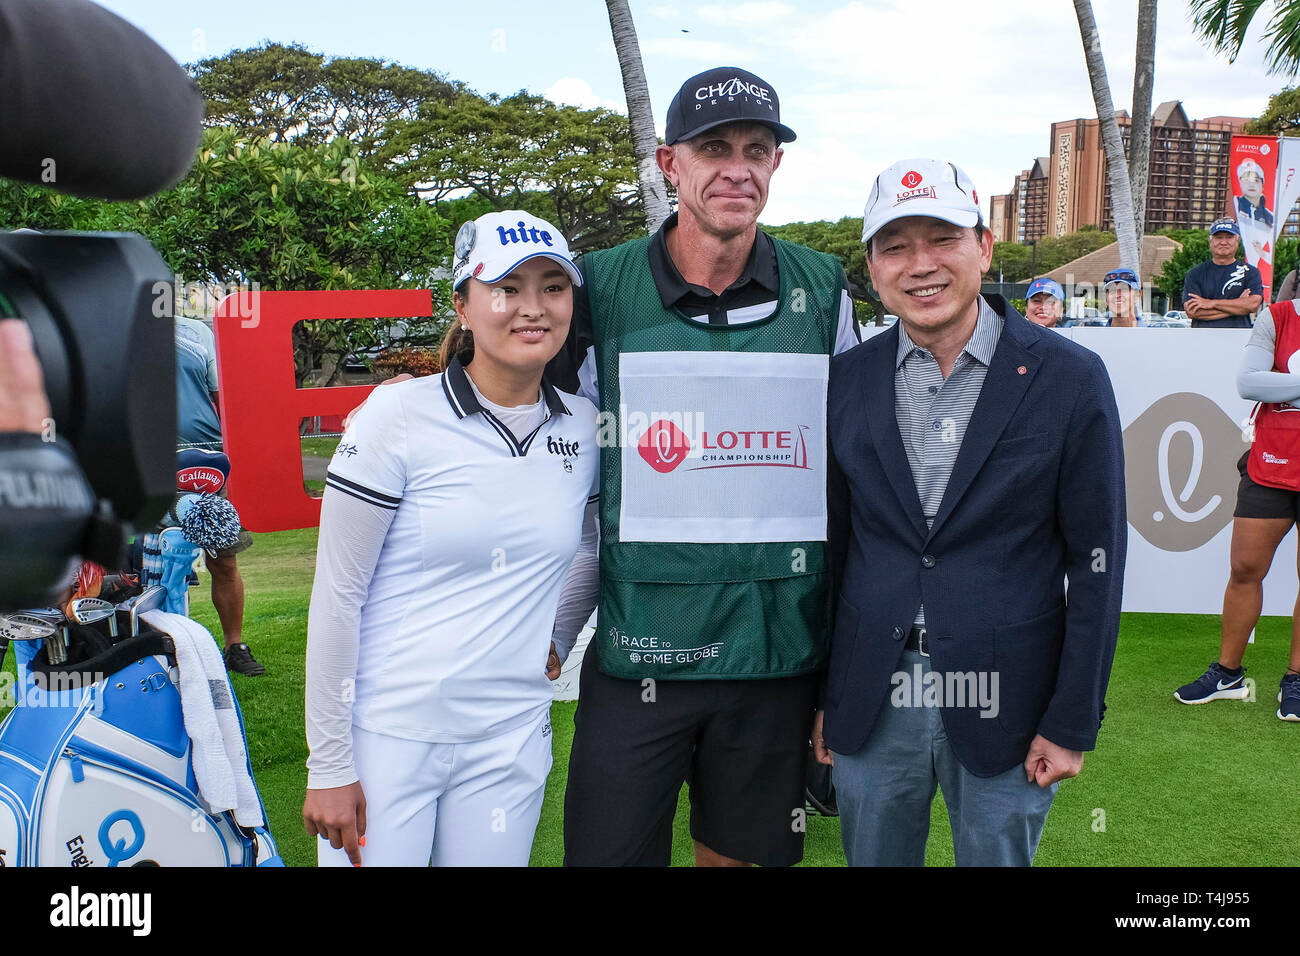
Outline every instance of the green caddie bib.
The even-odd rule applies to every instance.
[[[708,325],[662,305],[648,262],[648,238],[584,256],[584,272],[591,304],[601,407],[600,598],[594,647],[603,673],[622,678],[708,679],[771,678],[808,674],[824,666],[828,644],[829,594],[826,561],[827,378],[838,326],[842,270],[836,258],[775,239],[780,288],[774,315],[742,325]]]

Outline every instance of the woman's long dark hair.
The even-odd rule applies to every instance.
[[[442,341],[438,355],[440,368],[446,369],[452,358],[459,358],[462,365],[467,365],[472,359],[474,350],[472,333],[466,329],[462,329],[459,317],[453,314],[453,320]],[[460,287],[453,292],[453,298],[459,297],[461,301],[467,303],[472,280],[467,279]]]

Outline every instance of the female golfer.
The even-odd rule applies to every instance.
[[[375,389],[341,439],[327,474],[308,633],[306,703],[309,781],[303,812],[307,832],[317,835],[320,865],[527,865],[551,762],[550,685],[579,628],[552,633],[561,586],[577,550],[597,478],[596,409],[587,400],[553,389],[542,370],[565,342],[573,307],[573,286],[583,281],[557,228],[525,212],[488,214],[462,227],[456,241],[453,283],[456,321],[443,346],[444,372]],[[587,610],[595,604],[594,570]]]
[[[1176,690],[1174,697],[1185,704],[1199,704],[1218,699],[1243,699],[1249,695],[1242,663],[1249,636],[1261,615],[1263,582],[1278,546],[1300,515],[1300,420],[1300,379],[1300,318],[1292,301],[1274,303],[1255,322],[1236,380],[1241,397],[1262,402],[1256,417],[1253,445],[1237,464],[1241,475],[1231,541],[1230,576],[1224,597],[1220,656],[1199,679]],[[1300,600],[1293,613],[1289,664],[1279,686],[1277,718],[1300,723]]]

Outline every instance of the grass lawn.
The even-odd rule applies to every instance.
[[[1173,689],[1199,675],[1218,652],[1218,619],[1214,616],[1125,614],[1098,751],[1086,757],[1082,776],[1063,783],[1050,814],[1037,859],[1038,865],[1294,865],[1300,822],[1295,808],[1300,750],[1300,726],[1275,718],[1277,683],[1285,668],[1290,618],[1264,618],[1246,658],[1250,676],[1259,681],[1257,702],[1222,701],[1191,708],[1172,700]],[[257,535],[255,546],[239,558],[247,593],[244,636],[269,672],[260,679],[231,675],[246,720],[255,775],[284,859],[291,865],[314,865],[315,852],[299,818],[306,778],[303,724],[304,652],[308,605],[314,566],[316,530]],[[555,703],[552,712],[555,762],[532,855],[533,865],[561,864],[563,795],[576,703]],[[810,815],[804,865],[844,865],[837,821]],[[927,863],[951,866],[954,855],[941,796],[935,802]],[[203,582],[192,594],[192,616],[218,634],[218,623]],[[692,852],[683,800],[676,824],[673,863],[688,864]]]

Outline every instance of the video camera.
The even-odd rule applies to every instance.
[[[46,604],[70,582],[82,559],[119,568],[129,530],[149,527],[165,513],[175,497],[176,387],[174,331],[170,301],[161,320],[155,307],[160,295],[170,295],[172,274],[146,239],[134,234],[20,232],[0,233],[0,318],[21,318],[30,328],[53,415],[39,434],[0,433],[0,610]],[[0,0],[0,110],[6,118],[0,137],[0,176],[101,199],[139,199],[170,187],[185,175],[194,159],[201,133],[203,100],[191,79],[165,51],[132,25],[86,0]]]

